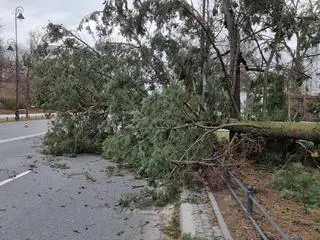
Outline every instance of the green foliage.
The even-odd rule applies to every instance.
[[[101,144],[106,136],[105,127],[105,123],[101,120],[101,116],[93,113],[89,115],[73,114],[75,115],[66,115],[58,117],[55,122],[53,128],[46,135],[44,141],[46,148],[44,149],[44,153],[55,155],[71,154],[78,153],[101,153]]]
[[[249,11],[249,15],[253,25],[262,21],[261,17],[266,15],[271,18],[271,21],[276,21],[279,17],[280,14],[283,9],[285,4],[285,0],[264,0],[260,1],[250,0],[243,0],[244,5]]]
[[[262,94],[263,86],[263,82],[264,74],[259,74],[257,78],[251,82],[250,86],[249,95],[249,102],[252,104],[249,104],[248,109],[246,114],[248,119],[253,120],[261,120],[284,121],[286,118],[286,101],[284,87],[284,77],[279,75],[269,73],[268,84],[268,90],[267,109],[268,113],[267,120],[263,113],[263,107],[262,102],[263,92]]]
[[[188,234],[184,233],[181,239],[182,240],[203,240],[205,239],[200,237],[194,236],[192,236],[189,232]]]
[[[287,198],[297,200],[303,202],[306,214],[308,212],[308,207],[314,208],[315,207],[320,207],[320,174],[319,170],[313,172],[309,172],[305,170],[303,166],[299,163],[294,163],[284,170],[280,170],[275,174],[273,184],[276,189],[280,190],[282,195]]]
[[[316,101],[312,101],[308,103],[308,111],[313,114],[316,115],[317,119],[319,119],[320,121],[320,100],[314,100]]]
[[[259,159],[257,163],[266,167],[276,167],[282,165],[286,162],[286,158],[283,157],[283,153],[270,151],[266,151],[263,155],[263,157],[260,162],[260,160]]]
[[[105,141],[103,147],[103,154],[105,158],[127,165],[137,171],[140,175],[154,178],[165,177],[173,169],[172,161],[178,161],[186,149],[200,136],[204,133],[203,129],[188,126],[184,123],[188,120],[185,113],[187,111],[184,107],[184,103],[188,100],[188,94],[181,90],[178,85],[173,85],[164,89],[160,92],[155,92],[144,99],[138,111],[133,112],[132,121],[120,131],[114,135],[110,135]],[[188,156],[189,159],[196,158],[210,154],[210,147],[201,146],[200,142]],[[208,141],[214,141],[215,137],[211,136],[204,139],[203,142]],[[192,100],[190,100],[190,106],[192,106]]]
[[[175,239],[178,239],[180,235],[180,223],[179,219],[175,216],[173,216],[170,221],[168,226],[166,226],[165,231],[164,231],[166,235]]]
[[[123,208],[127,208],[131,209],[143,207],[152,206],[162,207],[168,204],[178,202],[180,195],[180,185],[176,182],[164,185],[160,187],[158,186],[154,187],[150,186],[145,187],[138,192],[123,195],[120,199],[119,203]]]

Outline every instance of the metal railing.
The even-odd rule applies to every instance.
[[[231,193],[233,197],[242,209],[246,214],[248,218],[252,223],[254,227],[260,236],[261,240],[268,240],[268,238],[263,231],[259,225],[253,217],[253,207],[256,207],[265,218],[269,221],[272,226],[283,240],[291,240],[288,236],[274,220],[264,207],[254,198],[254,194],[253,187],[245,184],[241,181],[228,169],[224,167],[224,172],[221,176],[226,185]],[[231,186],[232,180],[245,192],[247,201],[245,206],[235,191]],[[299,236],[292,238],[292,240],[304,240]],[[220,165],[222,165],[221,161],[216,159],[215,161]]]

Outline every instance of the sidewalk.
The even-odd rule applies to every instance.
[[[35,119],[40,118],[38,119],[43,118],[45,117],[45,114],[43,113],[31,113],[33,114],[29,114],[29,118]],[[11,120],[15,118],[15,114],[0,114],[0,119],[1,119],[5,120],[3,119]],[[21,119],[25,119],[26,118],[26,114],[19,114],[19,115]]]
[[[233,240],[220,212],[219,207],[216,202],[212,193],[209,189],[204,188],[197,191],[193,190],[189,190],[185,189],[181,194],[180,217],[180,226],[182,234],[188,234],[194,237],[199,237],[200,239]]]

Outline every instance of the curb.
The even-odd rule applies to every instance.
[[[194,225],[192,213],[193,211],[192,205],[189,203],[181,203],[180,208],[180,225],[181,233],[184,234],[190,234],[193,236],[197,235],[196,234],[195,223]]]
[[[233,238],[232,238],[229,230],[224,220],[217,202],[213,194],[210,190],[208,186],[206,186],[206,190],[212,206],[220,228],[225,240],[233,240]]]
[[[208,187],[204,187],[200,194],[191,192],[187,189],[183,189],[180,197],[181,201],[180,208],[180,229],[182,234],[188,234],[194,237],[199,237],[204,239],[227,240],[233,240],[227,226],[224,221],[218,205],[215,199],[213,194]],[[216,219],[215,224],[211,220],[212,217]],[[208,201],[203,201],[204,197]],[[202,202],[202,203],[197,202],[199,201]]]

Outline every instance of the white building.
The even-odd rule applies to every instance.
[[[320,96],[320,44],[317,44],[311,48],[309,53],[310,57],[307,61],[306,59],[306,65],[308,73],[310,77],[305,84],[304,88],[307,94],[313,96]]]

